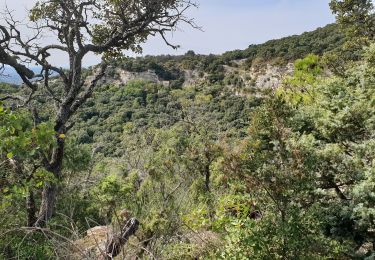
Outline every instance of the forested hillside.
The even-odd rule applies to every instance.
[[[149,56],[142,58],[128,58],[119,60],[110,67],[101,85],[93,96],[81,110],[78,116],[75,129],[81,129],[74,133],[79,143],[88,144],[96,143],[102,146],[107,155],[117,156],[123,153],[119,151],[117,145],[120,141],[125,126],[135,127],[136,133],[139,129],[158,128],[168,128],[183,120],[190,113],[199,108],[198,112],[210,122],[231,135],[242,136],[246,135],[249,121],[249,112],[261,103],[260,94],[269,92],[267,85],[271,77],[277,77],[276,83],[281,82],[286,75],[293,72],[293,68],[288,68],[287,64],[312,53],[320,54],[342,47],[344,38],[337,26],[333,24],[299,36],[294,36],[268,42],[262,45],[250,46],[247,50],[229,52],[219,56],[196,55],[190,52],[183,56]],[[120,79],[120,73],[134,73],[131,78]],[[275,65],[279,69],[269,71],[267,76],[264,67]],[[256,85],[257,80],[254,75],[261,77],[263,81]],[[192,78],[190,74],[197,75]],[[266,54],[273,52],[273,55]],[[155,75],[150,77],[146,75]]]
[[[223,83],[227,85],[231,84],[240,87],[249,86],[250,89],[257,85],[263,86],[262,82],[256,85],[258,73],[264,75],[264,70],[268,67],[274,67],[276,71],[270,71],[268,76],[277,73],[277,69],[285,71],[288,64],[292,63],[296,60],[304,57],[309,54],[321,55],[342,47],[345,41],[345,37],[341,32],[335,23],[311,32],[307,32],[303,34],[270,41],[259,45],[250,45],[246,50],[240,50],[230,51],[220,55],[203,55],[195,54],[194,51],[188,51],[185,55],[179,56],[150,56],[135,58],[125,58],[116,60],[111,68],[108,72],[110,77],[119,78],[119,73],[116,73],[116,69],[141,74],[135,74],[142,77],[142,72],[153,71],[160,81],[169,81],[172,87],[177,88],[181,86],[185,81],[189,84],[205,81],[204,83],[208,84]]]
[[[374,8],[370,1],[333,1],[330,6],[337,17],[337,23],[313,31],[218,55],[200,55],[190,51],[182,56],[149,56],[137,58],[118,57],[117,45],[103,53],[110,66],[98,65],[88,69],[59,71],[49,78],[50,65],[44,65],[44,80],[38,83],[25,76],[23,87],[0,84],[0,259],[370,259],[374,258],[375,170],[375,76]],[[49,10],[46,14],[37,6],[33,13],[38,19],[55,19]],[[179,8],[180,1],[161,1],[170,8]],[[94,37],[92,47],[107,42]],[[51,195],[55,198],[52,208],[45,202]],[[99,35],[108,36],[105,29],[98,27]],[[76,85],[68,79],[79,73]],[[117,2],[108,1],[118,9]],[[53,7],[46,3],[43,10]],[[20,73],[25,68],[16,66]]]

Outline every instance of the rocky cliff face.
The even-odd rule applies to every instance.
[[[290,63],[285,66],[278,66],[267,64],[267,66],[266,67],[259,70],[255,68],[251,68],[251,69],[247,74],[248,76],[252,78],[249,87],[253,86],[256,88],[274,88],[278,87],[279,83],[280,85],[285,76],[293,74],[294,68],[293,64]],[[253,85],[252,84],[251,86],[252,82],[254,82]],[[249,82],[246,83],[249,84]]]
[[[119,68],[109,67],[109,69],[110,73],[107,72],[107,74],[102,83],[108,84],[121,85],[125,85],[130,81],[136,80],[140,80],[152,82],[165,85],[169,85],[169,82],[162,79],[152,70],[150,70],[142,72],[132,72]]]
[[[225,66],[226,76],[230,75],[235,78],[240,79],[239,84],[237,79],[237,84],[227,84],[235,89],[236,93],[240,95],[242,93],[253,92],[258,90],[267,89],[274,89],[278,87],[283,81],[286,76],[291,75],[294,71],[294,66],[292,63],[282,66],[267,64],[261,66],[254,66],[249,69],[241,69],[242,61],[236,63],[240,66],[236,67]]]
[[[265,89],[274,89],[281,84],[285,76],[293,74],[294,68],[292,63],[282,66],[268,64],[261,66],[254,66],[249,69],[245,69],[241,66],[244,61],[235,61],[236,66],[224,66],[225,74],[226,79],[231,77],[237,79],[236,83],[224,81],[225,85],[232,88],[239,95],[249,92]],[[111,73],[107,73],[107,74],[102,83],[120,85],[126,85],[129,81],[138,80],[142,80],[164,85],[165,86],[169,86],[171,82],[163,79],[157,75],[155,71],[151,70],[140,72],[132,72],[119,68],[110,67]],[[207,81],[210,75],[206,73],[196,70],[182,70],[184,80],[183,87],[194,85],[201,84]]]

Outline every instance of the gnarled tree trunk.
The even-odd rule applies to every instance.
[[[46,170],[52,173],[55,179],[54,182],[45,183],[42,194],[42,198],[37,219],[34,226],[40,227],[44,227],[52,216],[54,212],[55,203],[58,191],[58,182],[60,181],[61,177],[62,166],[64,153],[64,139],[57,136],[57,148],[54,149],[51,162],[45,166]]]
[[[42,199],[38,215],[37,220],[34,225],[35,226],[41,227],[45,226],[50,218],[52,217],[54,210],[56,198],[57,190],[58,189],[56,184],[52,184],[48,183],[50,184],[45,184],[42,194]]]
[[[30,227],[34,226],[34,225],[36,221],[36,206],[35,201],[34,194],[32,190],[29,190],[28,193],[26,200],[27,219],[27,226]]]

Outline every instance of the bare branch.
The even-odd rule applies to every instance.
[[[106,63],[102,63],[98,71],[91,81],[90,82],[85,91],[79,96],[78,96],[76,100],[73,104],[71,108],[71,112],[74,113],[92,94],[98,82],[105,74],[106,69],[108,65]]]

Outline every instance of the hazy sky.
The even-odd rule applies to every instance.
[[[179,30],[169,37],[170,41],[181,46],[179,50],[175,51],[163,44],[162,40],[158,38],[152,38],[144,45],[144,54],[177,54],[184,53],[189,50],[193,50],[198,53],[206,54],[213,53],[221,53],[229,50],[240,49],[245,49],[249,44],[266,42],[268,40],[312,30],[325,25],[334,21],[334,18],[330,11],[328,6],[329,0],[196,0],[200,5],[198,9],[191,10],[189,15],[195,18],[197,24],[203,28],[204,32],[183,26]],[[22,17],[26,15],[26,10],[32,6],[35,0],[0,0],[0,8],[2,8],[7,4],[10,9],[14,10],[17,17]],[[96,57],[91,57],[86,60],[86,64],[93,64],[97,63]]]

